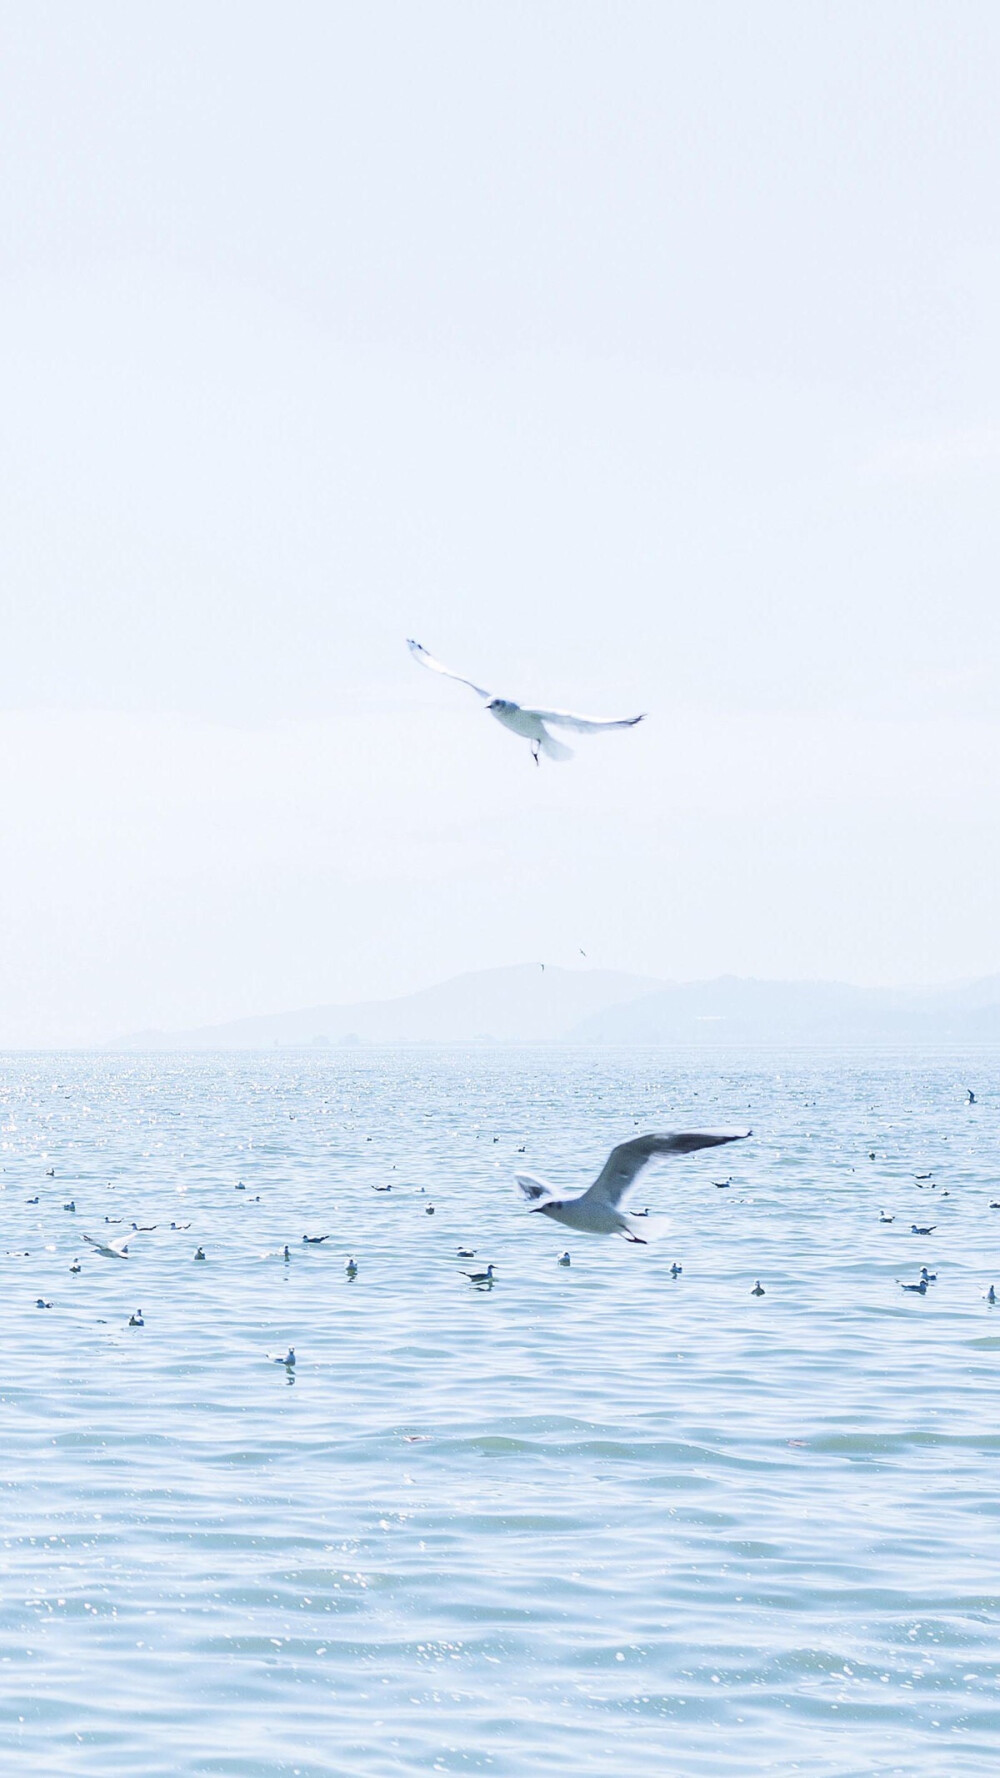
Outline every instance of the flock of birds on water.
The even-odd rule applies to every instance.
[[[528,1213],[540,1215],[574,1233],[620,1237],[634,1245],[648,1245],[649,1209],[629,1212],[623,1206],[647,1164],[655,1158],[683,1156],[700,1150],[748,1140],[754,1133],[750,1130],[655,1132],[634,1137],[614,1146],[593,1184],[569,1196],[542,1178],[525,1172],[515,1173],[515,1180]],[[110,1261],[127,1262],[134,1236],[154,1232],[158,1225],[133,1223],[125,1235],[100,1238],[83,1231],[82,1239],[94,1256]],[[924,1297],[937,1280],[937,1273],[922,1264],[918,1278],[898,1281],[903,1292]],[[498,1275],[492,1260],[481,1269],[461,1271],[476,1290],[492,1290]],[[290,1346],[284,1355],[267,1354],[269,1361],[284,1367],[291,1377],[297,1362],[295,1348]],[[911,1222],[911,1234],[922,1237],[934,1235],[937,1224]],[[302,1234],[303,1245],[321,1246],[331,1239],[328,1233]],[[353,1255],[346,1258],[345,1276],[352,1284],[359,1274],[359,1264]],[[929,1172],[914,1176],[918,1189],[938,1189]],[[136,1309],[127,1324],[133,1329],[146,1326],[142,1310]],[[170,1222],[170,1231],[187,1232],[192,1226],[191,1222]],[[206,1262],[206,1249],[198,1243],[193,1254],[194,1262]],[[767,1291],[757,1278],[750,1293],[755,1298],[763,1297]],[[475,1260],[476,1249],[459,1247],[458,1258]],[[993,1308],[999,1300],[991,1283],[984,1299]],[[883,1210],[878,1214],[881,1225],[893,1225],[896,1217]],[[571,1266],[571,1253],[565,1249],[556,1260],[561,1267]],[[278,1255],[286,1264],[291,1261],[292,1249],[286,1242]],[[79,1257],[74,1257],[68,1271],[77,1276],[83,1270]],[[51,1309],[54,1303],[40,1296],[36,1301],[37,1309]],[[391,1192],[391,1181],[372,1186],[378,1192]],[[712,1181],[717,1189],[728,1189],[732,1179]],[[675,1279],[684,1268],[675,1261],[669,1270]],[[74,1198],[64,1203],[64,1211],[76,1213]],[[28,1206],[39,1204],[39,1194],[27,1199]],[[989,1201],[991,1209],[1000,1211],[999,1199]],[[967,1089],[969,1104],[975,1104],[975,1093]],[[424,1213],[434,1215],[434,1205],[428,1204]],[[239,1181],[234,1189],[244,1191],[247,1187]],[[54,1179],[55,1169],[50,1167],[46,1176]]]

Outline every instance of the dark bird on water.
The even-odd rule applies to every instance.
[[[485,1271],[475,1273],[463,1272],[463,1275],[476,1285],[482,1286],[485,1285],[492,1286],[494,1279],[494,1267],[491,1261]]]

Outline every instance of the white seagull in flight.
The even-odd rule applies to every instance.
[[[97,1240],[84,1232],[83,1240],[93,1247],[95,1251],[104,1257],[111,1259],[128,1260],[128,1249],[131,1239],[130,1235],[117,1238],[106,1243]]]
[[[668,1134],[649,1134],[628,1140],[613,1149],[596,1181],[583,1193],[568,1199],[560,1196],[554,1186],[532,1175],[516,1174],[517,1183],[532,1212],[539,1212],[575,1231],[598,1234],[620,1234],[632,1243],[645,1244],[645,1237],[635,1231],[635,1219],[622,1212],[619,1206],[650,1159],[659,1154],[684,1154],[748,1137],[752,1130],[723,1132],[679,1132]]]
[[[512,700],[502,698],[447,668],[414,639],[407,639],[407,646],[416,660],[429,669],[466,685],[484,700],[489,713],[514,733],[528,739],[536,765],[540,763],[540,751],[554,761],[571,758],[573,750],[550,734],[546,723],[582,732],[631,727],[644,719],[642,715],[621,719],[603,719],[587,717],[564,711],[527,708]]]

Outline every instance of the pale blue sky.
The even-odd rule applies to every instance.
[[[998,483],[1000,14],[992,4],[367,4],[106,4],[0,4],[2,449],[0,779],[5,815],[0,1041],[59,1041],[398,991],[464,968],[546,956],[680,977],[741,973],[907,982],[1000,971]],[[407,633],[504,693],[603,711],[649,710],[636,733],[582,740],[575,762],[543,771],[458,688],[419,673],[402,646]]]

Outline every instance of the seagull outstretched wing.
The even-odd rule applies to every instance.
[[[538,709],[528,712],[545,722],[582,732],[621,728],[634,726],[645,719],[643,714],[621,719],[599,719],[562,711],[542,710]]]
[[[532,1203],[536,1203],[556,1195],[555,1188],[549,1183],[531,1174],[520,1173],[515,1176],[518,1187],[526,1200]]]
[[[598,1178],[578,1202],[598,1200],[616,1209],[648,1161],[656,1155],[683,1154],[745,1138],[753,1132],[745,1130],[724,1132],[679,1132],[667,1134],[649,1134],[624,1142],[612,1150]]]
[[[414,658],[424,666],[440,674],[451,678],[467,686],[474,691],[484,700],[488,702],[493,697],[491,692],[449,669],[435,658],[415,639],[407,639],[407,645]]]

